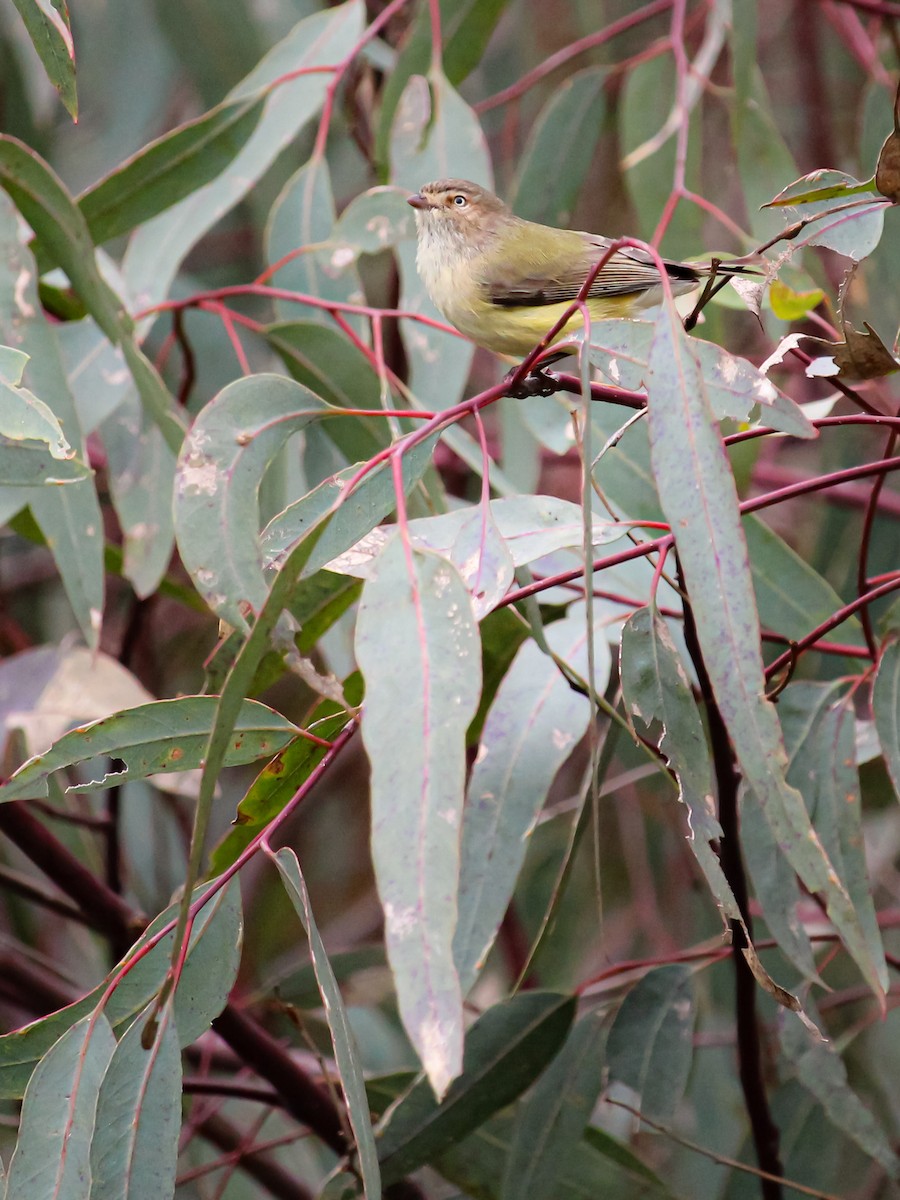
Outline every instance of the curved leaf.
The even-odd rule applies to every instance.
[[[245,377],[227,386],[201,412],[185,440],[176,469],[174,512],[176,537],[183,562],[204,600],[219,616],[241,631],[249,628],[245,608],[258,613],[267,595],[259,545],[258,490],[266,469],[290,436],[328,407],[304,387],[280,375],[262,374]]]
[[[378,887],[385,914],[385,935],[403,1023],[439,1096],[462,1068],[463,1019],[462,998],[452,953],[459,875],[459,830],[464,796],[466,729],[477,708],[481,679],[477,627],[468,594],[452,564],[434,554],[408,550],[397,535],[379,556],[375,577],[366,584],[360,604],[356,635],[356,657],[367,683],[362,732],[371,765],[372,849]],[[407,713],[409,726],[398,718]]]

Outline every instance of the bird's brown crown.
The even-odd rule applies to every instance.
[[[507,207],[501,200],[488,190],[468,180],[456,178],[450,178],[427,183],[408,201],[416,208],[425,212],[444,212],[451,213],[455,216],[466,216],[508,211]]]

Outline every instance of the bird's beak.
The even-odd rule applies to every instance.
[[[437,207],[429,201],[420,193],[415,193],[408,198],[407,203],[416,209],[424,211]]]

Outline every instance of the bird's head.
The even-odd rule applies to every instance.
[[[500,199],[486,189],[470,181],[459,179],[444,179],[424,185],[419,191],[408,198],[408,202],[416,211],[416,220],[419,231],[438,234],[444,231],[448,233],[455,232],[468,238],[475,234],[487,232],[498,214],[509,213],[508,208]]]

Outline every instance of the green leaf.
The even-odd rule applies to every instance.
[[[195,243],[252,189],[281,151],[293,141],[301,129],[319,109],[331,78],[327,71],[300,75],[270,90],[264,112],[249,139],[228,166],[217,177],[135,231],[123,264],[128,286],[146,307],[165,298],[182,260]],[[338,64],[354,46],[363,28],[364,7],[360,0],[350,0],[337,7],[317,12],[299,22],[226,97],[226,104],[253,99],[286,74],[303,69]]]
[[[880,241],[884,223],[885,205],[875,191],[872,181],[861,183],[848,174],[834,170],[819,170],[798,180],[781,191],[769,204],[783,210],[787,224],[802,219],[818,218],[800,233],[795,245],[816,245],[826,247],[858,262],[872,253]],[[862,195],[871,195],[872,205],[861,204],[845,207]]]
[[[773,833],[808,890],[822,893],[829,915],[870,986],[879,994],[887,984],[883,960],[874,959],[850,897],[811,827],[801,796],[785,780],[786,754],[773,705],[766,698],[760,644],[760,631],[734,483],[711,411],[700,368],[674,308],[667,304],[658,321],[649,360],[649,431],[653,468],[665,516],[673,532],[692,602],[704,662],[746,785],[756,792]]]
[[[780,1020],[779,1037],[782,1050],[792,1064],[800,1082],[821,1104],[834,1127],[857,1144],[867,1156],[880,1164],[892,1180],[900,1179],[900,1160],[892,1149],[889,1136],[849,1085],[845,1066],[832,1044],[807,1027],[793,1015],[785,1013]]]
[[[351,249],[355,255],[379,253],[413,237],[415,228],[413,211],[407,203],[407,194],[404,189],[384,186],[373,188],[354,197],[340,215],[330,237],[331,246]]]
[[[171,448],[177,449],[183,436],[183,418],[174,409],[171,399],[158,374],[140,350],[134,335],[133,324],[122,303],[100,274],[87,222],[59,178],[43,160],[21,141],[0,134],[0,183],[33,229],[38,243],[55,263],[59,263],[87,308],[109,340],[121,346],[144,403],[159,425]]]
[[[801,894],[795,871],[781,850],[752,789],[744,789],[741,798],[740,814],[741,848],[765,922],[783,954],[793,963],[805,978],[811,980],[817,978],[815,958],[806,930],[798,914]]]
[[[451,1086],[442,1102],[436,1101],[427,1080],[419,1079],[379,1127],[377,1138],[384,1184],[389,1185],[442,1153],[483,1124],[487,1118],[519,1096],[557,1054],[569,1031],[575,1014],[575,999],[557,993],[533,991],[519,994],[488,1009],[467,1033],[463,1072]]]
[[[328,748],[301,736],[291,741],[261,771],[240,803],[231,829],[222,839],[211,855],[210,875],[215,876],[225,871],[270,821],[274,819],[323,758]],[[330,701],[325,701],[317,707],[311,725],[317,737],[327,741],[337,736],[348,722],[348,714]]]
[[[150,1049],[143,1048],[142,1037],[152,1011],[136,1019],[118,1042],[100,1087],[94,1138],[91,1147],[91,1200],[149,1200],[174,1194],[181,1117],[181,1059],[171,1002],[159,1014],[156,1036]]]
[[[197,1039],[222,1008],[235,980],[240,957],[241,931],[240,888],[233,883],[219,890],[195,917],[184,968],[175,997],[175,1018],[182,1047]],[[113,979],[121,972],[121,962],[97,988],[75,1003],[0,1038],[0,1097],[21,1098],[37,1063],[66,1030],[94,1010]],[[170,967],[174,930],[170,932],[128,970],[108,1000],[105,1013],[115,1029],[134,1018],[157,994]],[[154,919],[123,961],[132,958],[165,924],[174,924],[178,904],[172,904]],[[195,890],[195,900],[208,890],[209,884]]]
[[[42,313],[36,285],[37,274],[34,259],[22,241],[18,220],[8,197],[0,193],[0,342],[11,344],[29,357],[29,383],[46,403],[81,462],[86,461],[86,447],[62,364],[55,330]],[[32,487],[22,502],[30,505],[32,515],[52,553],[82,636],[92,649],[98,645],[104,600],[103,550],[103,521],[93,479],[85,476],[66,487]],[[65,467],[52,466],[53,476],[68,474]],[[0,138],[0,158],[4,145]]]
[[[590,721],[592,706],[588,697],[574,690],[556,662],[530,639],[520,648],[488,712],[468,788],[462,826],[458,921],[454,937],[454,955],[464,994],[468,992],[493,943],[511,897],[525,857],[528,842],[557,771],[575,749]],[[549,648],[582,677],[587,677],[587,630],[584,606],[577,606],[571,615],[545,629]],[[595,637],[596,691],[604,693],[611,665],[609,646],[602,637]]]
[[[56,89],[65,107],[74,120],[78,118],[74,48],[66,0],[13,0],[50,81]]]
[[[122,570],[138,597],[146,598],[155,592],[168,568],[174,545],[174,525],[172,499],[176,460],[160,431],[140,404],[133,390],[98,429],[107,458],[107,476],[112,503],[123,535],[124,560]]]
[[[893,639],[885,645],[880,658],[872,695],[872,710],[886,765],[894,786],[896,794],[900,800],[900,641]]]
[[[646,1116],[664,1121],[670,1119],[685,1089],[693,1055],[692,1039],[694,1019],[690,968],[682,965],[671,965],[649,971],[629,992],[621,1006],[610,1031],[607,1043],[608,1062],[611,1077],[633,1088],[641,1097],[641,1111]]]
[[[74,452],[66,439],[60,424],[50,407],[20,384],[29,356],[23,352],[6,346],[0,346],[0,438],[13,442],[36,441],[45,443],[52,457],[59,460],[71,458]]]
[[[451,83],[457,86],[481,63],[485,48],[509,0],[441,0],[440,9],[442,51],[442,69]],[[431,55],[431,25],[429,9],[425,7],[417,11],[413,26],[394,67],[388,76],[383,94],[375,150],[377,162],[387,163],[391,130],[402,94],[412,76],[425,75],[429,68]]]
[[[594,1200],[603,1196],[628,1197],[633,1195],[669,1198],[671,1194],[660,1179],[624,1144],[601,1130],[589,1128],[564,1165],[564,1175],[553,1194],[553,1200]],[[512,1143],[514,1116],[510,1109],[492,1116],[474,1131],[439,1154],[431,1163],[441,1174],[475,1200],[499,1200],[499,1188]],[[400,1074],[368,1081],[367,1089],[373,1110],[381,1112],[410,1086],[411,1076]]]
[[[62,266],[75,289],[108,338],[117,343],[120,339],[124,315],[120,302],[101,276],[94,257],[94,247],[86,221],[56,174],[30,147],[12,137],[0,134],[0,184],[8,193],[34,231],[39,244],[55,262]]]
[[[517,1114],[502,1184],[501,1200],[518,1200],[523,1196],[547,1197],[556,1195],[559,1182],[566,1174],[604,1083],[606,1065],[603,1058],[604,1014],[595,1012],[588,1014],[575,1025],[558,1055],[541,1077],[530,1095],[521,1105]]]
[[[756,366],[712,343],[693,337],[690,342],[691,351],[702,377],[708,400],[715,418],[746,422],[753,416],[755,420],[796,437],[811,438],[817,436],[815,429],[797,404],[773,385]],[[653,336],[653,322],[615,319],[592,324],[590,360],[614,386],[636,390],[644,388]]]
[[[292,321],[269,326],[266,331],[267,340],[279,353],[294,379],[308,387],[332,406],[347,408],[377,408],[381,406],[381,387],[377,374],[362,351],[334,328],[309,321]]]
[[[841,685],[798,682],[789,687],[779,702],[779,712],[790,760],[787,781],[802,794],[818,837],[847,891],[866,939],[872,962],[882,961],[884,953],[866,866],[861,811],[861,799],[855,749],[855,715],[851,698],[840,695]]]
[[[721,840],[722,832],[716,813],[712,765],[701,719],[685,669],[666,626],[656,608],[639,609],[626,623],[622,635],[620,669],[623,695],[629,708],[648,728],[658,721],[662,727],[659,748],[678,781],[678,799],[687,808],[688,843],[725,917],[743,924],[742,915],[712,844]]]
[[[792,640],[798,640],[825,621],[845,603],[837,592],[820,574],[761,519],[752,515],[743,518],[742,525],[747,544],[760,620],[764,628],[774,631]],[[856,617],[852,617],[841,625],[841,639],[860,646],[865,645],[860,623]]]
[[[291,849],[283,848],[275,853],[274,860],[283,882],[307,934],[313,964],[328,1022],[342,1090],[354,1138],[367,1200],[381,1200],[381,1185],[379,1163],[369,1112],[359,1051],[347,1014],[341,993],[316,924],[297,857]]]
[[[90,1176],[90,1147],[94,1130],[98,1091],[116,1045],[110,1024],[103,1013],[92,1013],[79,1021],[60,1038],[36,1067],[25,1093],[20,1122],[18,1141],[9,1166],[6,1200],[47,1200],[63,1196],[84,1197]]]
[[[223,389],[200,413],[183,444],[176,471],[174,509],[175,531],[182,560],[200,594],[217,615],[239,630],[248,629],[246,608],[258,612],[268,594],[259,549],[258,491],[265,471],[290,436],[326,409],[322,401],[302,386],[275,374],[259,374],[240,378]]]
[[[605,84],[608,70],[604,67],[591,67],[571,75],[555,90],[532,127],[528,142],[521,157],[510,205],[517,214],[526,219],[556,226],[569,226],[580,191],[589,171],[606,116]]]
[[[11,445],[0,439],[0,486],[25,487],[66,484],[88,480],[92,474],[90,468],[76,458],[60,459],[52,454],[45,444],[19,441]]]
[[[295,250],[304,252],[280,267],[272,282],[278,287],[338,303],[365,304],[365,296],[356,267],[356,255],[341,247],[328,244],[336,221],[336,211],[327,161],[314,157],[299,169],[287,182],[273,205],[266,231],[266,260],[270,267]],[[312,306],[304,310],[308,322],[321,324],[333,332],[332,318],[323,308]],[[294,319],[298,310],[296,302],[275,299],[275,308],[281,320],[287,322]],[[368,323],[357,314],[346,314],[344,318],[358,335],[365,337]],[[339,335],[346,351],[354,349],[345,335]]]
[[[157,701],[119,712],[71,731],[58,740],[46,753],[30,758],[0,789],[0,802],[47,796],[49,776],[58,770],[101,760],[99,778],[71,786],[70,791],[81,792],[116,786],[127,780],[200,767],[220,698],[211,696],[196,696]],[[298,728],[270,708],[248,699],[243,706],[226,762],[235,765],[274,755],[296,735]],[[123,760],[124,768],[105,773],[110,757]]]
[[[408,549],[398,534],[379,556],[375,577],[366,584],[359,607],[355,649],[367,686],[361,730],[371,765],[372,851],[379,893],[385,913],[385,936],[403,1023],[439,1096],[462,1069],[463,1020],[462,995],[452,955],[459,873],[459,830],[465,790],[465,740],[467,727],[477,708],[481,679],[477,628],[469,597],[455,567],[436,555]],[[397,845],[406,846],[410,862],[397,858]],[[400,712],[408,715],[409,725],[397,720]]]
[[[230,104],[223,103],[197,119],[187,122],[145,146],[137,153],[78,197],[77,202],[95,245],[100,245],[137,227],[193,193],[221,173],[251,136],[263,112],[264,100],[248,98]]]
[[[342,501],[309,559],[305,573],[311,574],[351,549],[383,520],[397,505],[390,462],[385,462],[368,472],[347,499]],[[267,568],[279,567],[287,554],[317,519],[330,510],[341,495],[344,486],[359,473],[361,464],[356,464],[328,479],[272,519],[261,534],[261,550]],[[432,435],[401,456],[404,489],[407,495],[422,477],[430,463],[438,435]]]

